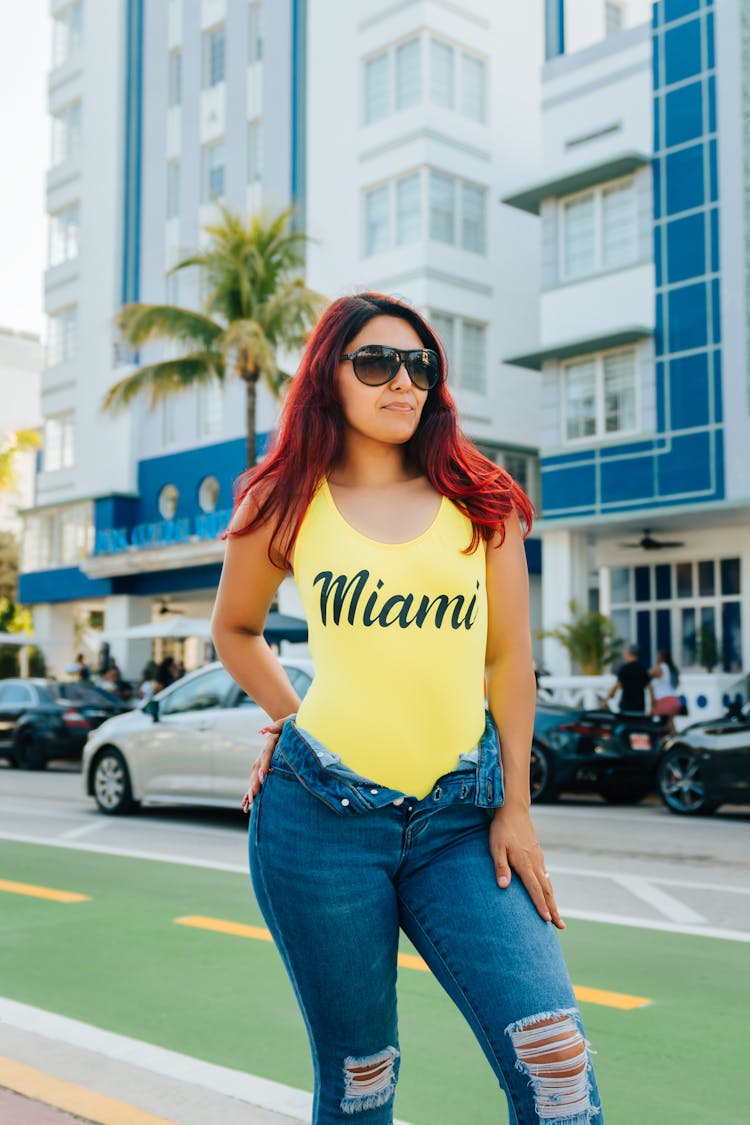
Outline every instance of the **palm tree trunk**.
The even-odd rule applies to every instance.
[[[249,469],[254,468],[257,459],[256,436],[256,382],[254,378],[245,378],[246,388],[246,451],[247,465]]]

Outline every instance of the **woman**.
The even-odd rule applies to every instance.
[[[658,650],[656,662],[649,672],[653,697],[652,712],[653,716],[664,716],[668,718],[667,729],[670,734],[674,731],[674,716],[679,715],[682,707],[681,700],[676,690],[679,684],[679,671],[672,658],[670,650],[666,647]]]
[[[396,1015],[396,964],[400,926],[470,1023],[509,1101],[512,1122],[581,1125],[602,1112],[580,1020],[554,928],[564,928],[530,816],[529,769],[535,690],[528,621],[528,584],[521,522],[530,527],[532,505],[518,486],[460,435],[439,339],[415,309],[376,293],[335,300],[317,323],[290,388],[272,452],[241,484],[213,618],[213,642],[228,671],[275,720],[249,778],[250,862],[256,897],[291,978],[308,1029],[315,1071],[314,1124],[331,1125],[361,1112],[368,1125],[391,1123],[399,1060]],[[293,572],[308,620],[316,677],[302,704],[262,636],[265,617],[280,581]],[[492,719],[484,715],[484,674]]]

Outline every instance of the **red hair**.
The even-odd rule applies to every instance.
[[[466,551],[476,550],[481,538],[489,542],[498,531],[503,538],[505,521],[515,509],[528,536],[534,513],[530,499],[508,473],[479,452],[459,428],[456,405],[446,386],[447,359],[439,340],[422,316],[413,308],[397,299],[372,292],[335,299],[325,310],[309,338],[297,372],[287,392],[272,446],[264,461],[240,475],[235,486],[235,513],[251,492],[254,510],[245,523],[224,533],[229,537],[240,536],[269,521],[273,528],[269,550],[288,567],[297,533],[319,483],[332,472],[343,451],[344,415],[336,393],[335,375],[341,358],[351,342],[371,319],[381,316],[400,317],[412,326],[424,347],[437,351],[440,361],[440,381],[427,395],[418,427],[406,446],[407,460],[424,474],[437,492],[457,504],[473,523],[473,534]]]

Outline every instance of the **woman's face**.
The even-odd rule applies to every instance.
[[[403,364],[399,368],[391,380],[380,386],[368,386],[357,380],[351,360],[341,360],[336,375],[336,386],[348,432],[391,445],[405,444],[416,431],[428,393],[413,384]],[[383,345],[402,351],[422,349],[424,344],[410,324],[399,317],[380,316],[372,319],[347,345],[345,351],[349,354],[366,345]]]

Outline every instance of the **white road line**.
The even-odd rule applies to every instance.
[[[668,893],[654,886],[646,878],[630,875],[614,875],[613,880],[629,892],[661,913],[670,921],[675,923],[698,924],[706,924],[706,918]]]
[[[564,920],[569,918],[624,926],[699,937],[704,937],[750,943],[750,932],[739,930],[725,929],[709,926],[692,926],[659,920],[656,921],[622,914],[584,911],[584,910],[567,910],[561,905],[560,910]]]
[[[234,864],[149,851],[75,842],[60,842],[60,837],[48,838],[31,835],[0,831],[0,840],[28,843],[44,846],[59,847],[120,857],[147,860],[206,869],[213,869],[248,876],[247,864]],[[750,932],[706,926],[689,925],[666,921],[646,919],[624,914],[595,912],[575,909],[567,910],[563,904],[560,909],[563,917],[663,931],[746,942],[750,942]],[[587,874],[605,878],[615,878],[616,873],[591,870]],[[566,869],[549,866],[552,873],[567,871],[579,873],[579,869]]]
[[[312,1096],[307,1092],[247,1073],[213,1064],[132,1038],[106,1031],[89,1024],[57,1015],[31,1006],[0,998],[0,1021],[13,1027],[51,1039],[61,1041],[72,1047],[92,1052],[164,1076],[204,1088],[228,1097],[234,1097],[252,1105],[310,1122],[312,1113]],[[410,1125],[402,1120],[393,1125]]]
[[[112,822],[101,819],[86,823],[78,827],[60,833],[58,839],[67,841],[73,839],[84,836],[108,826]]]
[[[674,879],[670,877],[648,875],[648,882],[684,888],[750,895],[750,887],[709,882]],[[551,873],[558,874],[567,874],[588,877],[615,878],[620,874],[604,869],[588,868],[550,863],[548,866]],[[664,859],[663,862],[675,862]],[[721,861],[717,860],[717,864]]]

